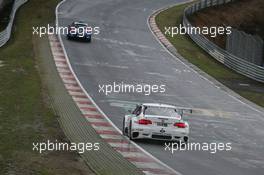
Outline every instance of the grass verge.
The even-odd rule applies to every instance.
[[[32,36],[32,26],[45,26],[49,23],[53,23],[55,19],[54,12],[56,5],[60,0],[31,0],[20,8],[17,14],[13,29],[12,37],[5,47],[0,48],[0,80],[1,84],[0,89],[0,174],[10,174],[23,175],[27,174],[42,175],[51,175],[58,174],[65,175],[90,174],[90,170],[86,166],[81,160],[78,154],[74,152],[47,152],[43,154],[32,151],[32,142],[47,142],[47,140],[62,142],[67,141],[57,121],[58,116],[56,116],[50,105],[49,94],[41,78],[39,59],[46,59],[41,56],[36,47],[44,42],[44,44],[48,45],[47,39],[37,39]]]
[[[191,40],[188,35],[177,35],[173,37],[166,35],[167,39],[172,43],[179,53],[181,55],[188,61],[196,66],[200,69],[216,79],[217,80],[243,97],[259,105],[260,106],[264,107],[264,83],[260,83],[250,79],[228,68],[222,64],[218,62],[204,51]],[[175,6],[164,11],[160,13],[156,16],[156,22],[161,31],[165,34],[165,27],[179,26],[182,21],[182,15],[184,10],[190,3],[184,4]]]

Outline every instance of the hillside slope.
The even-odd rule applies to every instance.
[[[264,38],[264,0],[239,0],[234,2],[219,6],[207,8],[196,13],[190,17],[190,21],[196,26],[209,26],[207,27],[214,26],[231,26],[238,29],[250,34],[257,34],[263,38]],[[221,47],[224,48],[225,44],[225,36],[219,36],[216,38],[208,38],[213,41]]]

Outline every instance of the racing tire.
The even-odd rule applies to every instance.
[[[128,136],[130,140],[134,140],[132,136],[131,127],[132,127],[132,123],[131,121],[129,125]]]
[[[67,34],[67,38],[68,40],[72,40],[72,37],[68,35]]]
[[[123,125],[122,132],[124,136],[128,136],[128,130],[127,132],[128,128],[126,127],[125,126],[125,117],[123,120]]]
[[[88,41],[86,42],[91,43],[91,38],[86,40]]]
[[[189,142],[189,138],[185,136],[184,139],[183,139],[185,144],[187,144]]]

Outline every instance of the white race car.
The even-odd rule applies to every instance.
[[[160,140],[177,141],[188,142],[189,128],[189,124],[182,119],[182,113],[175,106],[162,104],[150,103],[145,103],[143,104],[137,105],[136,109],[129,114],[124,116],[123,123],[123,134],[129,137],[131,140],[136,139],[151,139]]]

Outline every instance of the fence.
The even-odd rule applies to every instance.
[[[260,66],[263,66],[263,40],[258,36],[247,34],[245,32],[237,30],[238,29],[232,29],[232,33],[231,35],[227,35],[226,48],[227,51],[232,54],[236,56],[244,59],[250,62]]]
[[[214,58],[228,67],[248,77],[256,80],[262,82],[264,82],[264,67],[263,67],[256,65],[234,55],[219,47],[207,39],[205,36],[195,33],[191,32],[193,33],[188,33],[191,39],[198,45]],[[187,16],[192,14],[197,11],[198,11],[207,7],[224,4],[227,3],[234,1],[235,0],[202,0],[200,1],[195,3],[185,9],[183,17],[183,25],[186,27],[193,27],[187,18]]]
[[[0,47],[1,47],[10,39],[13,23],[15,16],[15,14],[18,8],[22,5],[28,1],[29,0],[15,0],[10,16],[9,22],[6,28],[2,31],[1,30],[0,37]]]

